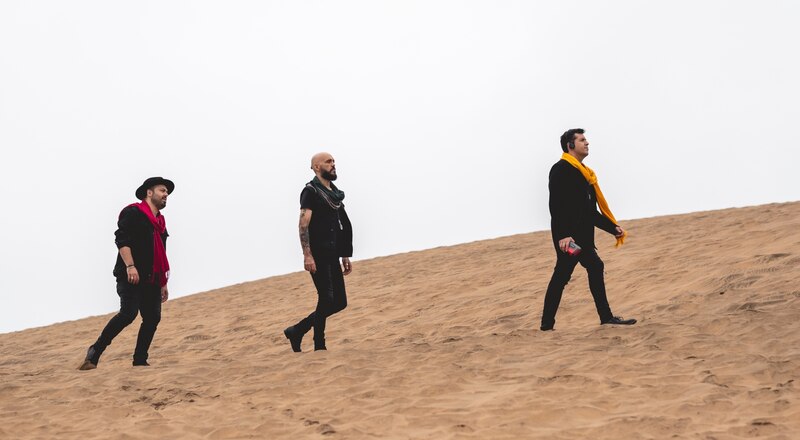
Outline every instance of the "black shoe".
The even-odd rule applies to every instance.
[[[148,367],[151,365],[146,361],[133,361],[133,364],[131,364],[135,367],[140,366],[144,366]]]
[[[93,345],[88,350],[85,359],[81,364],[78,369],[81,370],[88,370],[97,369],[98,359],[96,359],[96,351]]]
[[[287,339],[289,339],[293,352],[301,352],[301,343],[303,338],[303,334],[298,335],[296,331],[294,326],[290,326],[285,329],[283,333]]]
[[[316,346],[314,347],[314,351],[327,351],[327,350],[326,346],[322,345],[323,346]]]
[[[606,321],[601,323],[601,325],[607,324],[624,325],[632,325],[636,323],[638,321],[635,319],[622,319],[624,318],[614,316],[610,319]]]
[[[541,326],[540,329],[542,331],[554,331],[554,327],[552,326]]]

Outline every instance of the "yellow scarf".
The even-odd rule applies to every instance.
[[[579,170],[588,183],[594,187],[596,194],[597,200],[601,213],[608,218],[615,224],[617,224],[617,222],[609,207],[607,202],[599,186],[597,177],[594,171],[588,167],[584,165],[574,157],[567,153],[563,153],[561,158],[569,163],[574,167]],[[628,233],[623,233],[623,235],[617,239],[615,247],[620,247],[623,243]]]

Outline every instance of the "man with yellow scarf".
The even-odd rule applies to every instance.
[[[600,189],[595,173],[582,163],[589,153],[589,144],[581,128],[567,130],[561,137],[561,147],[564,153],[559,161],[551,168],[549,179],[551,226],[552,237],[557,255],[557,262],[546,292],[540,330],[545,331],[554,329],[555,317],[563,291],[570,279],[575,267],[579,263],[587,270],[590,288],[601,324],[634,325],[636,319],[624,319],[613,315],[607,300],[604,279],[604,264],[597,254],[594,241],[594,228],[597,227],[615,236],[617,248],[623,244],[627,234],[616,222]],[[581,249],[576,253],[575,244]],[[600,212],[596,209],[599,203]]]

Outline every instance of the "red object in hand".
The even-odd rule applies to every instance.
[[[574,242],[570,242],[567,249],[566,253],[571,256],[575,256],[579,255],[582,249]]]

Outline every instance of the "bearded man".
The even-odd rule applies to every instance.
[[[167,285],[170,272],[165,248],[168,235],[164,217],[160,212],[166,207],[167,197],[174,191],[174,182],[160,177],[150,177],[135,192],[136,198],[142,202],[129,205],[122,210],[119,216],[115,242],[118,249],[116,264],[113,273],[117,281],[116,291],[120,299],[120,310],[107,324],[94,344],[89,347],[87,354],[79,369],[88,370],[97,368],[100,357],[112,340],[141,313],[142,320],[133,357],[133,366],[148,366],[148,351],[161,318],[161,304],[167,301],[169,295]]]
[[[314,180],[306,184],[300,195],[300,208],[299,235],[304,258],[304,269],[310,273],[317,291],[318,299],[315,310],[296,324],[285,329],[284,334],[289,341],[294,352],[300,352],[303,337],[312,327],[314,330],[314,351],[327,350],[325,338],[326,321],[328,317],[344,309],[347,305],[344,277],[352,272],[350,258],[353,252],[352,237],[352,226],[342,202],[346,195],[332,183],[337,177],[335,161],[330,153],[318,153],[312,157],[311,168],[315,174]]]

